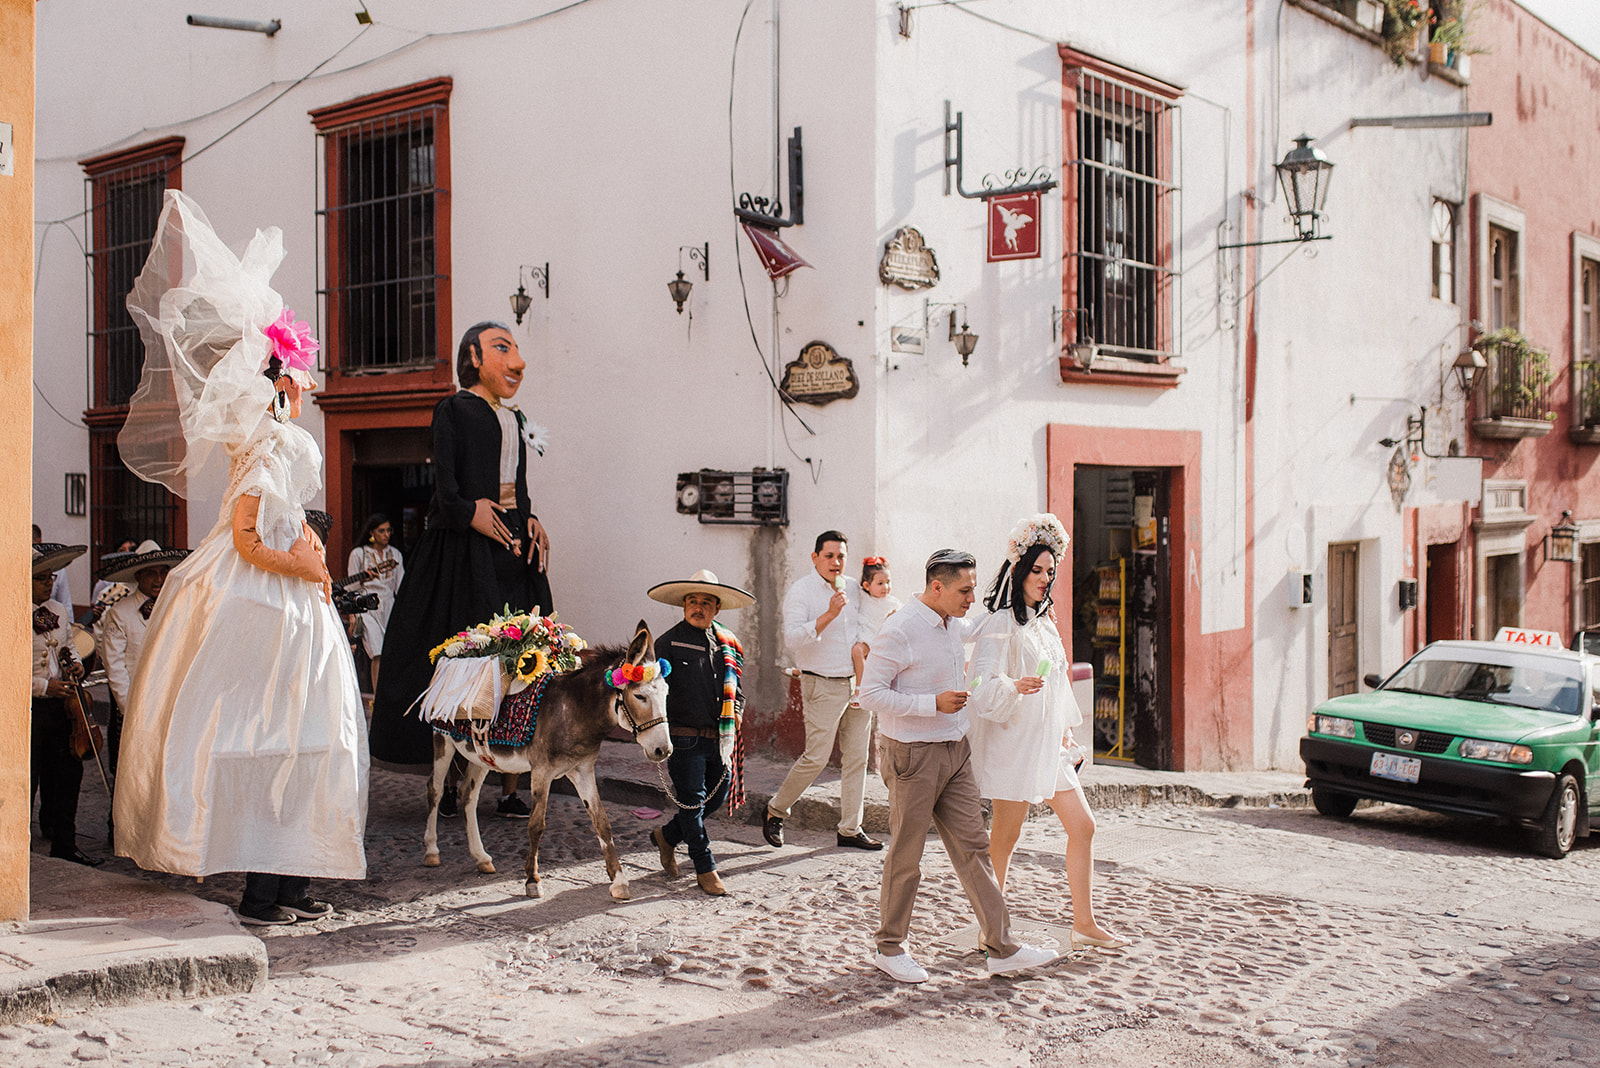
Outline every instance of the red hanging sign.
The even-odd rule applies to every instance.
[[[751,242],[771,280],[775,281],[800,268],[811,266],[773,231],[743,223],[742,229]]]
[[[1041,256],[1040,233],[1040,193],[1030,192],[992,198],[985,201],[988,218],[988,263],[1037,257]]]

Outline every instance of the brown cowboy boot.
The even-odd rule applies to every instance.
[[[662,828],[654,828],[650,836],[652,841],[659,849],[661,864],[666,875],[671,878],[677,878],[679,874],[679,869],[675,854],[675,849],[666,841]]]
[[[704,873],[698,874],[697,879],[699,886],[708,896],[724,896],[727,891],[718,873],[714,870]]]

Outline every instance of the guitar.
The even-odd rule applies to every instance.
[[[351,585],[368,581],[381,577],[391,572],[399,565],[399,561],[391,559],[380,562],[372,567],[332,583],[332,588],[337,590],[346,588]]]

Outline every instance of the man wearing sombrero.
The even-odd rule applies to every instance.
[[[172,567],[188,555],[189,550],[163,549],[154,540],[145,540],[131,552],[110,555],[95,576],[97,582],[125,584],[132,587],[130,593],[112,602],[101,616],[98,631],[98,648],[114,704],[107,747],[110,772],[115,773],[122,724],[132,678],[139,662],[150,617]]]
[[[720,583],[713,572],[701,569],[688,580],[662,583],[647,591],[653,600],[683,608],[685,619],[658,637],[655,648],[658,657],[670,663],[666,711],[674,748],[667,765],[674,789],[668,798],[679,809],[673,818],[650,834],[669,878],[679,875],[675,847],[686,843],[701,889],[710,896],[726,894],[703,822],[730,798],[733,809],[743,804],[742,753],[738,736],[745,699],[740,687],[743,651],[734,633],[714,621],[720,610],[735,610],[754,604],[754,597],[742,589]]]
[[[86,551],[86,547],[39,542],[32,546],[32,595],[33,599],[31,777],[30,803],[33,792],[40,796],[39,822],[42,835],[49,840],[51,856],[93,866],[102,862],[79,851],[76,839],[76,817],[84,763],[71,750],[71,720],[64,700],[72,690],[67,680],[81,676],[83,668],[72,649],[71,607],[52,599],[52,588],[57,572]]]

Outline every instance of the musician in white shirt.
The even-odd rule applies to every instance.
[[[836,839],[839,846],[878,851],[883,845],[867,836],[861,826],[872,715],[868,710],[850,704],[854,670],[852,651],[858,633],[857,608],[859,590],[855,582],[843,575],[847,551],[846,537],[835,529],[818,535],[811,558],[813,570],[796,581],[785,596],[782,612],[784,640],[801,674],[806,743],[804,751],[768,805],[762,834],[773,847],[783,846],[782,825],[794,804],[827,765],[837,735],[841,754],[841,807]]]
[[[123,715],[126,710],[132,679],[138,665],[150,616],[173,565],[188,555],[188,550],[164,550],[154,541],[146,540],[131,553],[121,555],[101,568],[95,577],[102,582],[127,585],[131,592],[112,602],[102,613],[98,630],[98,650],[114,705],[107,748],[111,772],[115,774]]]

